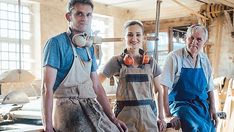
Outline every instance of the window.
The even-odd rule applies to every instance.
[[[94,16],[92,22],[92,30],[95,31],[99,31],[98,36],[103,37],[101,38],[113,37],[113,18],[111,17],[102,15],[94,14]],[[102,53],[101,62],[100,64],[100,60],[98,57],[97,61],[99,64],[99,71],[102,70],[103,67],[107,62],[114,54],[114,43],[109,43],[105,42],[100,45],[101,47]]]
[[[169,51],[168,42],[168,33],[166,32],[159,32],[158,50],[157,52],[158,56],[158,63],[161,68],[164,64],[164,62]],[[147,51],[149,55],[153,55],[155,45],[155,41],[147,41],[146,45],[147,47]],[[150,33],[152,34],[147,34],[147,36],[154,36],[154,33]]]
[[[36,70],[36,66],[41,64],[35,64],[37,63],[35,62],[40,63],[40,59],[37,58],[35,54],[40,54],[40,49],[38,52],[38,47],[40,44],[40,42],[35,42],[37,36],[33,35],[35,30],[35,27],[38,26],[34,20],[35,16],[35,6],[39,6],[39,4],[36,5],[36,2],[32,3],[21,3],[21,9],[20,13],[21,19],[19,19],[18,1],[16,0],[6,1],[2,0],[4,1],[0,1],[0,74],[6,71],[14,69],[19,69],[19,68],[27,70],[33,73],[37,76]],[[21,47],[19,47],[20,45],[20,40],[21,42]],[[35,49],[37,48],[37,52],[35,52],[36,50]],[[19,24],[19,20],[20,22],[20,27]],[[18,38],[20,37],[21,39]]]
[[[175,50],[185,47],[186,43],[185,45],[185,38],[187,30],[187,27],[190,25],[185,25],[187,26],[180,26],[171,28],[173,29],[173,36],[172,40],[173,44],[173,50]]]
[[[113,33],[113,18],[111,17],[102,15],[94,14],[92,22],[92,30],[95,31],[100,31],[97,35],[103,38],[109,38],[114,36]],[[114,54],[114,43],[108,42],[103,42],[101,45],[95,46],[99,47],[99,51],[101,48],[102,53],[101,57],[100,54],[98,59],[97,57],[97,62],[99,66],[98,71],[96,72],[98,72],[102,71],[104,66],[107,62]],[[106,93],[115,93],[116,87],[114,86],[110,86],[109,79],[106,79],[106,81],[104,81],[103,85],[105,89]]]

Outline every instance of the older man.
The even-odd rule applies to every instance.
[[[199,25],[193,25],[188,28],[186,36],[186,47],[172,52],[168,55],[164,66],[163,71],[161,78],[161,83],[164,88],[164,107],[165,113],[167,117],[178,117],[171,120],[171,122],[173,127],[177,128],[181,126],[183,132],[214,132],[217,124],[216,110],[215,110],[213,90],[214,86],[213,85],[211,66],[207,56],[202,52],[202,48],[203,48],[208,38],[208,33],[207,29],[203,26]]]

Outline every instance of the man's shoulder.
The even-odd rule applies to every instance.
[[[203,52],[199,52],[199,56],[203,59],[208,59],[208,58],[207,54]]]
[[[58,34],[53,36],[49,39],[54,40],[66,39],[67,37],[65,32]]]
[[[61,46],[66,46],[68,43],[68,37],[65,32],[63,33],[61,33],[51,37],[47,42],[47,44],[52,45],[50,44],[54,45]]]
[[[170,52],[170,54],[169,52],[167,56],[170,58],[172,57],[173,58],[180,58],[181,57],[183,53],[182,53],[184,50],[184,48],[180,48],[182,49],[178,49]]]

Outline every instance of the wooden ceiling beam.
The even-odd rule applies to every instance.
[[[209,3],[220,3],[227,6],[232,7],[234,8],[234,4],[233,0],[199,0],[201,1]]]
[[[183,7],[193,14],[203,19],[208,20],[208,18],[202,15],[191,9],[177,0],[171,0],[174,2]]]

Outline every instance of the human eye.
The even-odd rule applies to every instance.
[[[194,37],[192,36],[189,37],[190,40],[194,40]]]
[[[139,37],[143,35],[141,33],[137,33],[136,36]]]
[[[88,13],[86,16],[88,17],[92,17],[92,13]]]
[[[132,33],[128,33],[127,36],[129,37],[133,37],[133,34]]]
[[[82,12],[78,12],[74,15],[79,16],[83,16],[83,13]]]
[[[202,38],[200,38],[196,39],[200,42],[202,41]]]

